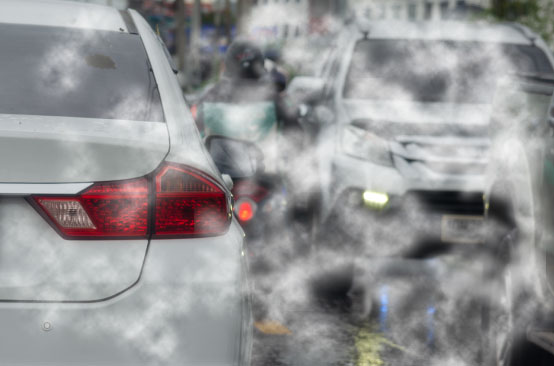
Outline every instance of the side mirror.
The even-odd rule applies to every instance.
[[[297,112],[297,116],[299,119],[301,124],[306,124],[316,126],[321,126],[331,124],[335,119],[335,115],[333,111],[328,107],[323,105],[318,105],[314,107],[303,103],[298,106]]]
[[[287,94],[294,100],[300,103],[308,104],[311,103],[316,102],[322,99],[325,87],[325,81],[320,78],[299,76],[301,77],[295,77],[290,83],[287,90]]]
[[[206,138],[206,146],[220,172],[228,175],[232,178],[244,178],[251,177],[263,170],[263,154],[256,144],[249,142],[226,137],[213,135]]]
[[[308,114],[310,110],[310,107],[306,104],[303,103],[299,105],[297,111],[297,116],[300,118],[305,118]]]
[[[322,105],[315,107],[315,118],[317,123],[323,125],[327,125],[332,123],[335,119],[335,114],[329,107]]]

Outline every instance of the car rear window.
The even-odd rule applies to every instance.
[[[544,73],[553,73],[552,67],[545,54],[537,47],[525,45],[457,41],[377,39],[359,41],[355,48],[344,88],[344,97],[353,99],[398,100],[429,102],[481,103],[487,104],[492,101],[494,86],[499,77],[511,72]]]
[[[140,36],[121,32],[104,31],[15,24],[0,24],[0,114],[14,114],[56,116],[164,122],[164,118],[158,89]]]

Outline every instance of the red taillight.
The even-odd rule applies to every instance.
[[[108,182],[94,184],[79,195],[71,196],[34,196],[33,200],[41,211],[62,236],[69,239],[88,238],[104,239],[109,238],[147,238],[151,233],[157,237],[209,236],[224,234],[230,225],[230,219],[226,194],[213,180],[190,168],[175,164],[166,164],[153,176],[155,189],[150,191],[149,178],[142,178],[125,181]],[[155,204],[152,211],[150,203]]]
[[[235,211],[240,221],[245,222],[249,221],[254,217],[255,211],[255,203],[248,199],[243,199],[239,201],[238,201],[236,205],[236,211]]]
[[[146,237],[148,229],[148,181],[144,178],[134,180],[118,182],[100,183],[93,185],[78,196],[42,197],[34,197],[34,199],[62,235],[69,238],[86,237]]]
[[[226,196],[222,189],[215,184],[211,179],[199,173],[178,165],[170,165],[164,166],[156,176],[156,192],[155,235],[159,237],[170,236],[211,235],[220,235],[228,230],[230,219]]]
[[[196,119],[197,121],[198,108],[196,104],[194,105],[192,105],[190,109],[192,115],[195,121]]]

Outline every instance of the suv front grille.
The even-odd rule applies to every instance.
[[[484,215],[484,207],[483,192],[445,191],[411,191],[407,194],[413,196],[417,200],[425,211],[447,214],[480,216]]]

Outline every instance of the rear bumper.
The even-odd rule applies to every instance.
[[[250,304],[247,291],[246,266],[243,254],[243,239],[241,230],[235,222],[223,237],[179,240],[152,240],[150,244],[141,277],[137,284],[122,294],[106,301],[83,303],[0,303],[0,339],[0,365],[151,365],[248,365],[251,340],[251,323]]]

